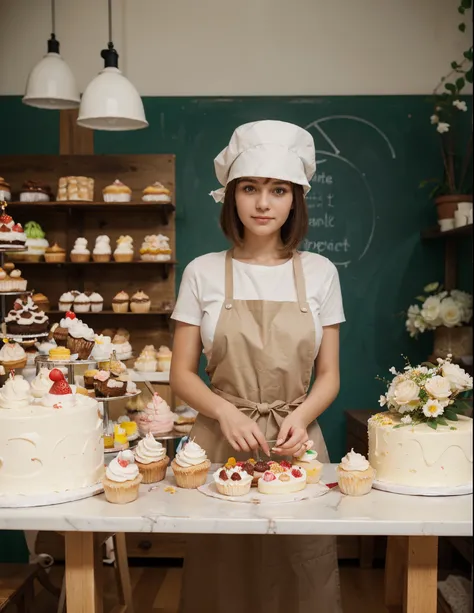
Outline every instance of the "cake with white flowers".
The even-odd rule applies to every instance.
[[[369,447],[369,462],[376,472],[376,481],[381,483],[426,489],[435,488],[453,488],[472,485],[473,453],[473,437],[472,419],[463,415],[464,403],[461,396],[472,389],[472,378],[449,358],[439,359],[437,365],[407,366],[403,372],[390,371],[395,375],[385,395],[380,397],[380,404],[389,410],[370,417],[368,425]]]
[[[84,395],[74,393],[59,369],[53,369],[48,374],[42,369],[31,385],[20,375],[10,376],[0,390],[0,496],[23,495],[28,496],[76,490],[99,483],[104,473],[103,428],[97,401]]]

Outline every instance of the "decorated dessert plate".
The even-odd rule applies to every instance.
[[[91,486],[63,492],[52,492],[28,496],[24,495],[4,495],[0,494],[0,508],[20,508],[46,506],[67,503],[91,497],[103,492],[103,487],[100,482]]]
[[[435,497],[446,496],[451,496],[468,495],[473,493],[473,488],[472,483],[466,485],[446,487],[425,487],[401,485],[375,480],[373,484],[373,488],[379,490],[396,494],[418,496],[431,496]]]
[[[256,488],[252,488],[249,493],[241,496],[229,496],[218,493],[215,483],[211,482],[199,487],[198,491],[207,496],[230,502],[253,504],[280,504],[303,501],[313,499],[324,495],[331,490],[322,482],[315,484],[307,484],[305,489],[295,493],[287,494],[262,494]]]
[[[137,392],[124,395],[120,396],[110,397],[108,397],[90,396],[99,402],[104,402],[115,401],[133,398],[141,394],[141,390],[137,390]]]

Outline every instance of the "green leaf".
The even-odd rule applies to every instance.
[[[471,46],[471,48],[463,53],[463,56],[470,61],[474,60],[473,59],[473,49]]]
[[[444,415],[448,420],[453,421],[458,421],[458,418],[456,413],[449,408],[448,410],[448,408],[444,410]]]
[[[466,10],[472,8],[472,0],[461,0],[460,6]]]
[[[464,88],[466,83],[464,78],[460,78],[456,80],[456,86],[458,90],[459,91],[460,91]]]
[[[456,93],[456,86],[452,83],[446,83],[445,85],[445,89],[449,91],[449,92]]]
[[[437,424],[438,426],[436,419],[432,418],[428,419],[427,422],[426,422],[428,426],[435,430],[437,429]]]
[[[440,285],[439,282],[434,282],[429,284],[424,287],[424,291],[430,293],[437,290],[438,289]]]
[[[473,71],[472,67],[465,73],[465,77],[466,81],[472,84],[473,82]]]
[[[438,425],[448,426],[448,424],[446,420],[443,416],[439,416],[436,418]]]
[[[437,368],[438,366],[430,362],[426,361],[421,364],[421,366],[426,366],[426,367],[431,369],[433,368]]]
[[[458,27],[459,31],[463,32],[463,34],[466,30],[466,24],[464,23],[460,23]]]
[[[460,6],[458,8],[458,12],[463,15],[465,14],[465,10],[466,10],[464,7]]]
[[[416,296],[416,298],[415,299],[421,302],[424,302],[426,299],[426,297],[421,295],[420,296]]]

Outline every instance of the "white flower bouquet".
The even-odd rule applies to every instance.
[[[435,282],[424,287],[424,295],[417,296],[417,300],[422,304],[411,305],[407,312],[406,327],[411,337],[416,337],[427,330],[434,330],[440,326],[444,326],[450,328],[457,327],[469,324],[472,320],[473,304],[473,299],[472,295],[460,290],[443,291],[439,283]]]
[[[391,382],[385,381],[389,386],[385,395],[380,396],[379,403],[381,407],[386,406],[390,412],[403,415],[400,426],[425,422],[434,429],[439,425],[449,425],[447,420],[454,422],[458,420],[457,415],[464,412],[468,405],[458,396],[473,389],[473,378],[459,366],[451,362],[451,355],[444,359],[438,358],[437,365],[429,363],[414,367],[407,362],[403,372],[398,372],[393,366],[389,371],[395,376]]]

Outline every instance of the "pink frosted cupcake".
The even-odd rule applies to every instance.
[[[362,455],[357,453],[352,449],[341,461],[336,470],[340,490],[344,494],[352,496],[361,496],[370,492],[375,476],[375,471],[370,465],[367,459]]]
[[[148,403],[143,412],[141,412],[137,420],[140,433],[144,436],[149,433],[155,435],[165,434],[171,432],[174,426],[174,415],[171,411],[167,402],[156,393],[155,393],[151,401]]]

